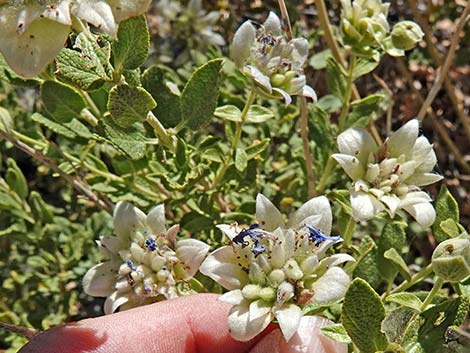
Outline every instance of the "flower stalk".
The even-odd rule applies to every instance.
[[[226,172],[230,165],[233,160],[233,157],[240,142],[242,133],[243,125],[246,120],[249,110],[256,98],[257,92],[255,87],[252,87],[244,107],[241,113],[239,122],[237,122],[236,129],[231,145],[231,152],[225,161],[222,165],[212,184],[212,189],[215,189],[221,182]]]
[[[425,310],[432,301],[435,296],[439,291],[444,283],[444,281],[442,278],[438,277],[435,282],[432,289],[428,294],[423,303],[420,309],[422,312],[425,311]]]
[[[428,264],[427,266],[421,269],[421,270],[411,277],[411,279],[401,283],[400,285],[393,289],[390,293],[391,294],[402,292],[413,286],[429,276],[433,271],[432,266],[432,264]]]
[[[351,99],[354,80],[353,79],[354,71],[356,63],[356,56],[353,54],[351,54],[349,62],[347,82],[346,83],[346,90],[342,109],[340,114],[338,126],[340,132],[344,131],[346,125],[347,119],[348,113],[349,115],[350,103]]]

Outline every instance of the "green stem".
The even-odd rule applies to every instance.
[[[147,116],[146,120],[154,129],[154,131],[156,135],[160,140],[160,141],[164,146],[168,148],[173,152],[175,152],[176,148],[176,147],[172,138],[172,137],[160,122],[151,111],[150,111]]]
[[[349,63],[348,74],[346,85],[346,90],[345,94],[343,107],[339,119],[339,132],[341,132],[345,129],[346,122],[350,107],[350,102],[352,93],[353,81],[353,76],[354,70],[356,63],[356,57],[351,54]]]
[[[235,151],[238,146],[239,142],[241,138],[243,124],[245,123],[248,113],[248,112],[256,97],[256,90],[253,88],[251,91],[243,110],[240,116],[240,120],[237,124],[235,135],[233,140],[232,141],[232,151]]]
[[[81,96],[85,99],[86,102],[89,106],[91,113],[97,118],[101,117],[102,115],[99,109],[91,97],[88,93],[84,91],[80,91]],[[95,126],[97,125],[92,125]]]
[[[422,313],[432,301],[432,300],[441,288],[444,283],[444,280],[439,277],[438,277],[432,289],[429,293],[422,305],[420,309]]]
[[[345,231],[345,234],[343,234],[343,238],[344,240],[342,244],[342,248],[347,249],[349,249],[351,244],[352,237],[354,233],[356,223],[355,222],[353,218],[354,217],[350,217]]]
[[[430,264],[420,270],[419,272],[412,276],[410,280],[404,282],[400,285],[391,291],[391,294],[401,292],[406,290],[430,275],[433,271],[432,266],[432,264]]]
[[[324,191],[331,176],[331,173],[333,169],[335,164],[335,160],[330,156],[324,169],[316,190],[317,194],[322,194]]]
[[[235,134],[232,141],[231,148],[231,152],[219,170],[212,184],[212,190],[219,185],[231,163],[241,138],[242,131],[243,125],[246,120],[249,110],[251,106],[254,102],[256,97],[256,90],[253,86],[243,109],[240,116],[240,120],[237,124]]]

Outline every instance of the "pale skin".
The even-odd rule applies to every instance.
[[[248,342],[237,342],[231,338],[227,325],[227,315],[230,309],[230,305],[217,301],[217,294],[200,294],[154,304],[98,318],[85,320],[52,329],[35,337],[21,349],[19,353],[128,353],[132,352],[147,353],[215,353],[219,352],[230,353],[289,353],[294,352],[317,353],[347,353],[347,347],[329,340],[319,334],[319,325],[325,325],[324,320],[317,317],[304,317],[297,334],[287,344],[282,336],[276,324],[272,324],[260,335]]]

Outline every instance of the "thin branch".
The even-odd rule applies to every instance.
[[[324,0],[315,0],[315,5],[317,9],[321,27],[324,33],[325,37],[328,47],[331,51],[334,58],[346,69],[346,62],[342,56],[337,42],[332,32],[331,25],[325,4]],[[359,94],[355,85],[353,83],[352,92],[352,97],[356,100],[361,98]]]
[[[387,136],[389,136],[392,132],[392,118],[394,103],[394,99],[393,101],[394,94],[385,81],[375,74],[373,74],[374,79],[375,79],[380,86],[385,90],[390,97],[391,99],[391,103],[388,108],[387,110],[386,123],[386,128]]]
[[[462,168],[466,173],[470,173],[470,166],[465,160],[462,154],[459,149],[452,140],[449,135],[444,125],[439,121],[431,107],[430,106],[430,111],[429,116],[432,124],[434,128],[438,133],[451,152],[454,156],[457,162]],[[408,82],[408,86],[413,92],[421,103],[425,101],[419,90],[416,89],[413,84],[413,79],[407,67],[402,58],[396,58],[399,68],[401,72],[404,77]]]
[[[312,153],[310,149],[309,140],[308,115],[307,106],[307,102],[305,97],[301,97],[300,101],[301,119],[301,127],[300,129],[305,159],[305,165],[307,177],[307,189],[309,198],[315,196],[315,177],[313,171],[313,157]]]
[[[342,56],[337,42],[333,34],[332,29],[327,10],[325,4],[324,0],[315,0],[315,5],[317,9],[321,28],[323,30],[328,47],[331,51],[334,58],[346,69],[346,62]],[[372,119],[369,125],[369,129],[372,135],[378,144],[382,144],[382,140],[373,120]],[[355,84],[353,82],[352,87],[352,99],[357,100],[361,98],[359,93]]]
[[[465,25],[469,15],[470,11],[470,0],[465,9],[459,19],[457,23],[457,27],[452,38],[450,47],[443,65],[439,69],[438,75],[418,114],[418,120],[422,121],[426,115],[428,110],[440,89],[450,67],[454,60],[456,50],[458,46],[460,37],[460,33]]]
[[[315,179],[313,171],[313,155],[311,151],[309,143],[309,139],[308,118],[307,101],[306,97],[302,96],[300,98],[300,112],[301,114],[300,131],[302,141],[305,160],[305,166],[307,177],[307,191],[309,199],[315,195]],[[288,39],[292,39],[292,29],[286,5],[284,0],[278,0],[279,5],[283,22],[287,30]]]
[[[6,330],[7,331],[11,333],[17,334],[27,338],[29,340],[33,338],[35,336],[40,333],[40,331],[20,326],[9,324],[2,322],[0,322],[0,329]]]
[[[414,17],[423,30],[425,34],[426,45],[431,56],[437,67],[443,65],[443,59],[434,42],[433,30],[427,18],[423,15],[422,15],[418,9],[417,2],[414,0],[409,0],[408,2]],[[465,113],[462,104],[457,97],[453,83],[448,75],[444,75],[444,86],[460,121],[463,127],[468,139],[470,139],[470,118]]]
[[[287,8],[284,0],[278,0],[278,4],[281,12],[281,17],[283,22],[286,29],[286,32],[289,40],[293,38],[293,33],[291,24]]]
[[[4,131],[0,130],[0,136],[7,140],[19,149],[36,160],[52,169],[79,192],[97,204],[101,208],[111,214],[114,205],[108,200],[99,198],[89,187],[89,186],[82,181],[67,174],[58,167],[55,161],[48,158],[41,152],[18,140]]]

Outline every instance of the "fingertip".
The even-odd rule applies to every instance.
[[[52,329],[33,338],[20,352],[25,353],[115,353],[141,351],[150,351],[180,353],[207,353],[218,352],[235,353],[248,352],[272,327],[251,341],[247,342],[237,342],[229,334],[227,322],[227,316],[231,306],[217,300],[218,295],[210,294],[200,294],[161,302],[98,318],[85,320]]]

